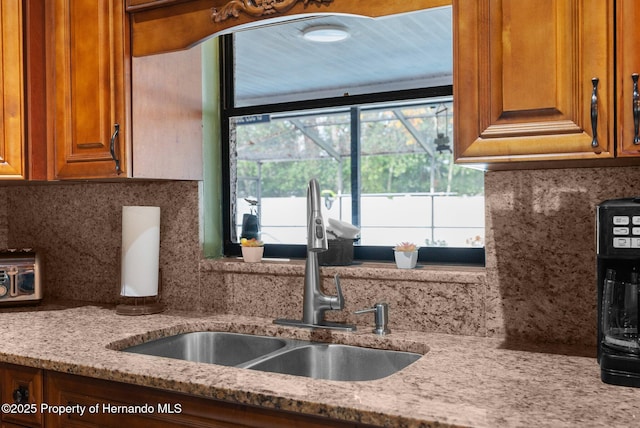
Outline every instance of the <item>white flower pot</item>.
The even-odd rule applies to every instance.
[[[396,264],[399,269],[411,269],[415,268],[417,261],[418,255],[418,251],[411,252],[395,251],[394,252]]]
[[[241,247],[242,253],[243,258],[244,262],[251,263],[257,263],[261,262],[263,255],[264,247]]]

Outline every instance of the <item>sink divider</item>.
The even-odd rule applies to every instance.
[[[248,361],[244,362],[234,366],[238,368],[250,368],[255,365],[297,348],[311,345],[318,342],[315,342],[298,339],[280,338],[278,338],[286,343],[285,346],[269,353],[260,356]]]

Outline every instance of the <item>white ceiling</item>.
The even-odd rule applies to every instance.
[[[318,16],[235,32],[236,90],[236,105],[266,104],[304,99],[311,99],[385,91],[452,84],[452,50],[451,7],[443,7],[416,12],[375,19],[344,15]],[[332,43],[313,43],[302,38],[302,33],[306,28],[316,25],[336,25],[348,28],[351,36],[343,41]]]

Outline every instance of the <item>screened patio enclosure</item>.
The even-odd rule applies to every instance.
[[[266,243],[302,244],[306,242],[306,184],[311,177],[317,178],[321,186],[325,219],[333,218],[354,224],[361,229],[359,244],[368,245],[392,246],[401,241],[411,241],[421,246],[441,246],[464,247],[484,245],[483,172],[454,165],[452,155],[452,126],[453,106],[450,98],[441,98],[270,114],[234,117],[231,121],[231,199],[234,204],[232,217],[233,240],[237,243],[244,213],[255,212],[259,218],[262,240]]]

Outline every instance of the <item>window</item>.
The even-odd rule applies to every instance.
[[[452,156],[453,128],[452,87],[442,75],[442,71],[414,70],[418,75],[432,78],[407,78],[405,83],[388,84],[367,82],[356,89],[352,82],[337,91],[349,92],[349,96],[335,96],[335,83],[330,91],[308,85],[306,94],[300,81],[292,88],[267,95],[263,93],[274,82],[265,82],[275,71],[267,73],[260,91],[251,89],[250,75],[251,61],[241,61],[233,56],[251,55],[249,47],[259,45],[240,33],[222,37],[223,141],[230,141],[223,156],[225,176],[224,213],[225,255],[239,254],[239,237],[252,227],[245,221],[258,218],[266,257],[305,257],[306,231],[306,187],[310,178],[315,177],[320,183],[325,217],[348,222],[361,228],[355,244],[354,257],[361,260],[393,260],[392,246],[402,241],[412,241],[421,246],[420,257],[422,262],[484,264],[484,206],[483,172],[454,165]],[[287,60],[270,61],[265,70],[279,62],[285,69],[298,69]],[[309,27],[309,22],[294,22],[298,29]],[[268,55],[258,61],[269,61]]]

